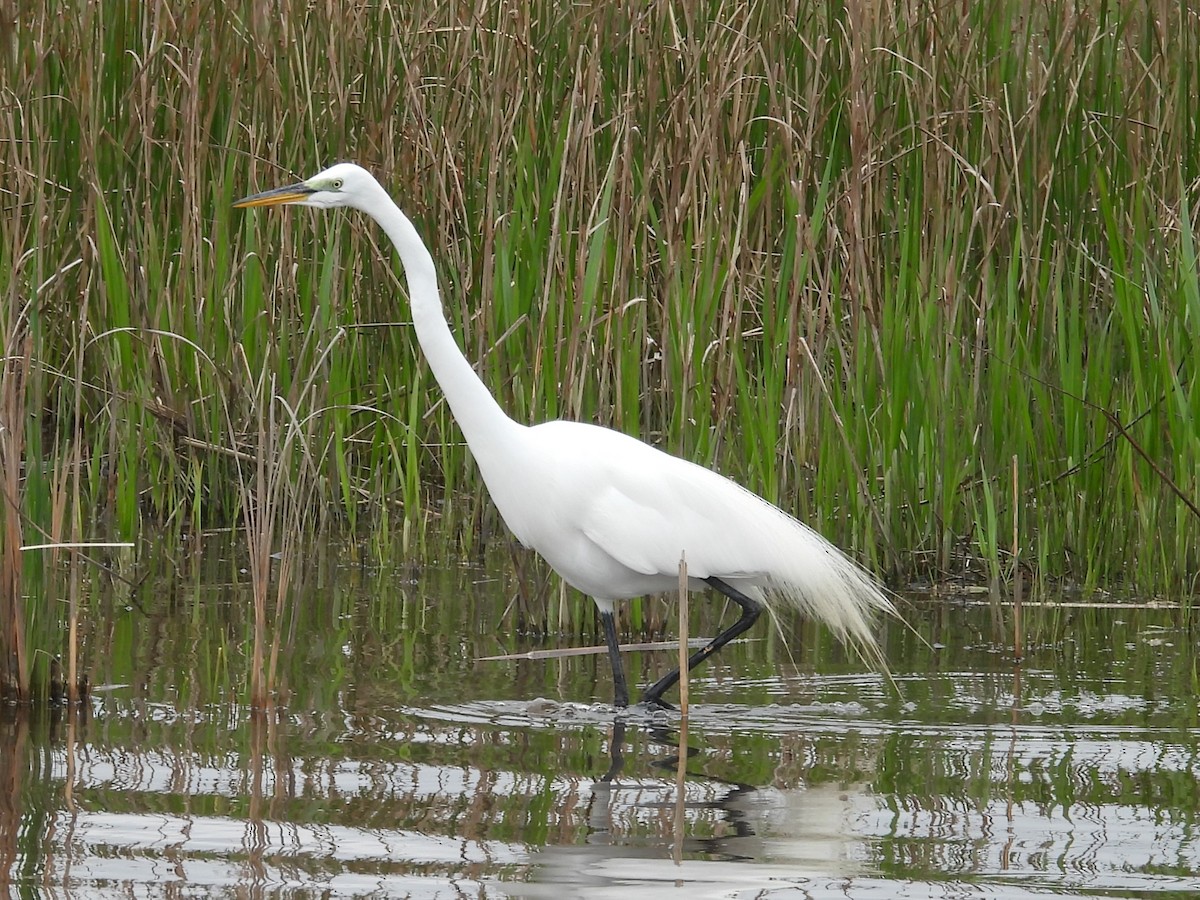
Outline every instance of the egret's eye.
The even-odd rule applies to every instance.
[[[343,185],[343,179],[336,179],[332,181],[332,186],[334,190],[340,190]]]

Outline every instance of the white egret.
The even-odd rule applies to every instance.
[[[596,425],[560,420],[527,427],[506,416],[455,342],[443,310],[433,259],[413,225],[371,174],[357,165],[342,162],[303,182],[243,198],[237,208],[292,204],[321,208],[352,207],[374,218],[393,242],[405,270],[415,333],[501,516],[521,544],[538,552],[567,583],[595,599],[613,668],[615,705],[628,705],[628,692],[620,656],[614,612],[616,601],[677,589],[680,560],[685,555],[691,589],[713,588],[741,607],[740,619],[689,658],[690,670],[751,627],[769,604],[781,603],[820,621],[872,663],[884,664],[871,626],[877,612],[895,613],[891,603],[871,576],[820,535],[770,503],[715,472],[660,451],[628,435]],[[676,669],[645,690],[645,701],[657,703],[680,676]]]

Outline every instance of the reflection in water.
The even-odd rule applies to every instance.
[[[674,751],[667,733],[651,723],[630,724],[605,747],[602,709],[579,715],[567,742],[544,717],[526,719],[524,728],[553,739],[546,748],[574,743],[600,750],[591,758],[598,776],[538,770],[548,758],[516,752],[531,768],[486,767],[439,757],[464,744],[485,750],[513,737],[516,729],[448,724],[446,707],[407,722],[412,740],[357,759],[286,721],[252,717],[225,733],[202,730],[192,748],[109,745],[84,731],[74,756],[76,810],[61,801],[68,751],[65,740],[33,737],[27,716],[16,717],[20,771],[5,757],[7,782],[3,843],[12,871],[41,882],[90,890],[109,884],[252,885],[317,885],[344,893],[414,891],[425,897],[499,879],[516,895],[541,896],[569,885],[581,895],[633,880],[669,886],[674,878],[749,889],[841,880],[865,888],[886,877],[963,880],[1016,876],[1040,888],[1094,881],[1111,889],[1189,882],[1199,860],[1190,808],[1165,817],[1153,794],[1181,775],[1194,785],[1196,750],[1130,729],[1124,735],[1026,724],[919,730],[820,716],[809,707],[775,710],[782,734],[764,745],[782,780],[759,785],[704,773],[740,751],[741,733],[730,726],[730,707],[696,707],[692,716],[708,745],[689,765],[684,869],[672,875]],[[866,744],[879,753],[875,772],[860,746],[846,752],[852,729],[870,732]],[[15,835],[41,834],[37,858]],[[435,750],[426,761],[402,758],[421,746]],[[507,704],[498,713],[512,722],[517,713]]]
[[[627,723],[619,718],[612,731],[612,766],[590,789],[586,838],[583,844],[553,844],[533,853],[533,883],[504,886],[509,895],[529,898],[561,896],[564,888],[577,897],[609,896],[635,887],[638,897],[651,896],[658,888],[678,896],[676,880],[719,884],[726,890],[758,890],[798,880],[806,870],[830,879],[842,878],[862,869],[848,814],[866,788],[824,785],[811,789],[789,790],[768,789],[689,773],[682,799],[687,822],[682,839],[686,865],[663,865],[663,860],[679,860],[673,845],[680,836],[672,831],[632,839],[618,821],[640,813],[652,815],[675,808],[676,782],[621,781]],[[656,744],[667,749],[666,755],[644,760],[648,767],[674,772],[678,762],[678,741],[667,728],[650,726],[646,734]],[[743,865],[773,858],[788,859],[787,868]],[[773,848],[767,834],[787,833],[786,846],[777,841]],[[693,747],[687,754],[690,760],[698,755]]]
[[[0,875],[15,892],[49,888],[61,897],[199,894],[386,896],[678,896],[677,882],[704,896],[876,897],[1193,896],[1200,885],[1200,764],[1192,646],[1163,613],[1109,611],[1029,626],[1029,652],[1017,679],[986,608],[958,607],[953,629],[941,604],[913,621],[938,648],[897,636],[888,647],[899,690],[846,662],[819,635],[793,641],[804,649],[795,665],[779,663],[769,640],[733,646],[731,659],[692,681],[681,866],[674,866],[676,718],[635,708],[617,722],[610,707],[579,702],[611,693],[591,658],[527,664],[475,663],[503,642],[504,586],[454,583],[433,603],[419,593],[367,610],[352,589],[326,591],[327,607],[307,605],[289,659],[291,700],[270,717],[253,715],[235,701],[227,672],[243,670],[232,635],[245,634],[229,596],[114,616],[110,649],[94,663],[99,683],[84,717],[6,710],[0,718]],[[660,659],[631,658],[642,680],[651,681]]]

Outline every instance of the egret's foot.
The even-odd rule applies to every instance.
[[[675,711],[676,707],[664,699],[660,696],[648,693],[643,696],[642,704],[648,707],[652,710]]]

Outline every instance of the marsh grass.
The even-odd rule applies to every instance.
[[[1007,583],[1014,516],[1035,579],[1190,594],[1200,567],[1200,528],[1186,501],[1200,495],[1200,386],[1194,360],[1200,305],[1194,237],[1200,25],[1187,5],[1043,2],[847,4],[768,1],[645,6],[492,3],[473,6],[260,4],[19,7],[8,30],[0,86],[0,256],[6,373],[25,372],[5,385],[6,578],[14,578],[18,521],[49,527],[42,473],[73,457],[80,514],[120,540],[241,523],[254,495],[301,497],[308,531],[332,524],[371,534],[377,552],[424,555],[436,530],[462,551],[501,531],[408,326],[401,273],[385,240],[361,216],[249,215],[230,209],[232,199],[350,157],[375,169],[418,224],[438,260],[448,315],[463,346],[506,408],[521,421],[565,416],[612,425],[733,476],[812,523],[863,560],[902,579],[956,576]],[[232,449],[288,443],[294,454],[261,480]],[[252,524],[274,553],[299,513],[279,505]],[[661,614],[634,608],[651,628]]]

